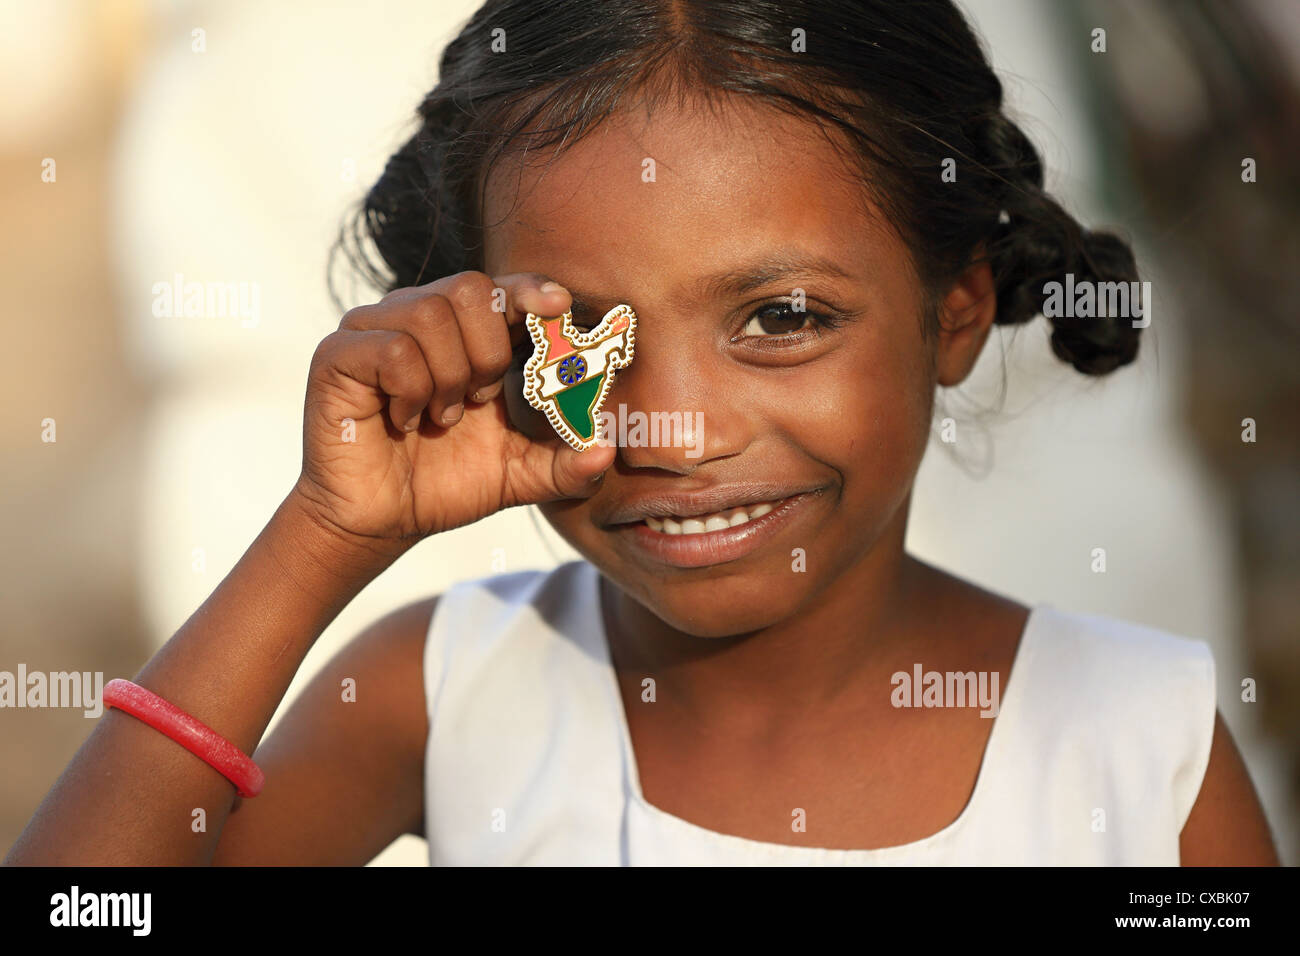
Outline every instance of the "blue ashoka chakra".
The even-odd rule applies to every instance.
[[[587,368],[585,360],[581,356],[573,355],[562,360],[558,372],[558,376],[561,382],[566,385],[572,385],[582,380],[586,374]]]

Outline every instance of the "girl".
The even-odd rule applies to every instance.
[[[1027,323],[1042,310],[1045,284],[1137,281],[1132,253],[1113,235],[1086,231],[1044,192],[1038,152],[1002,110],[1002,90],[963,17],[949,2],[489,0],[444,52],[439,83],[420,106],[421,125],[368,195],[361,225],[382,256],[382,301],[349,311],[313,355],[306,392],[303,467],[294,488],[229,576],[135,679],[255,758],[267,781],[257,799],[240,799],[229,779],[135,716],[108,711],[8,855],[14,863],[365,863],[403,832],[426,835],[432,863],[1274,864],[1269,831],[1239,755],[1215,709],[1214,666],[1205,644],[1114,620],[1021,604],[920,562],[903,549],[912,485],[926,445],[935,388],[962,382],[995,324]],[[465,583],[378,620],[327,666],[260,747],[258,743],[313,640],[358,591],[422,538],[533,502],[586,561]],[[528,314],[563,315],[587,329],[620,304],[637,313],[635,360],[618,374],[609,402],[702,424],[687,437],[572,450],[522,397]],[[1118,317],[1053,319],[1052,351],[1081,374],[1101,376],[1134,360],[1142,323]],[[195,807],[207,809],[207,832],[190,829]]]

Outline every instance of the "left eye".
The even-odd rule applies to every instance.
[[[815,316],[806,311],[796,311],[789,303],[773,303],[759,308],[749,320],[741,331],[741,337],[749,336],[764,337],[787,335],[801,331],[810,324],[816,324]]]

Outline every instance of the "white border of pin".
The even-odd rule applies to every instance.
[[[613,383],[617,370],[628,367],[634,357],[635,335],[637,318],[633,309],[625,304],[621,304],[608,311],[597,326],[584,334],[579,332],[573,324],[571,309],[562,314],[561,334],[577,350],[589,348],[608,336],[607,326],[626,313],[628,321],[626,350],[616,349],[609,354],[600,391],[592,405],[593,435],[589,441],[578,436],[558,412],[554,399],[542,399],[538,393],[541,383],[540,371],[548,344],[543,322],[554,320],[555,316],[543,317],[530,312],[526,317],[526,325],[535,349],[523,369],[524,385],[523,394],[530,406],[544,413],[559,436],[577,451],[585,451],[599,443],[599,415]]]

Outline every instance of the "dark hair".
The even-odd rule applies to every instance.
[[[969,24],[948,0],[486,0],[443,53],[438,84],[418,106],[419,129],[394,155],[335,245],[373,285],[388,292],[466,270],[482,270],[482,186],[494,164],[508,151],[570,145],[592,129],[635,90],[652,103],[665,94],[701,95],[708,104],[725,94],[745,94],[842,135],[827,137],[839,149],[847,139],[862,172],[862,183],[907,243],[928,301],[925,334],[936,328],[938,298],[976,255],[987,256],[996,282],[998,324],[1023,324],[1042,312],[1045,283],[1073,272],[1076,282],[1136,281],[1136,265],[1128,244],[1110,233],[1087,231],[1043,190],[1043,168],[1036,148],[1002,110],[1003,90]],[[1056,355],[1086,375],[1104,374],[1135,359],[1140,329],[1113,318],[1054,318],[1051,345]],[[371,262],[363,249],[366,237],[375,245],[387,270]],[[946,158],[955,160],[956,181],[941,178]],[[794,50],[801,30],[807,52]]]

